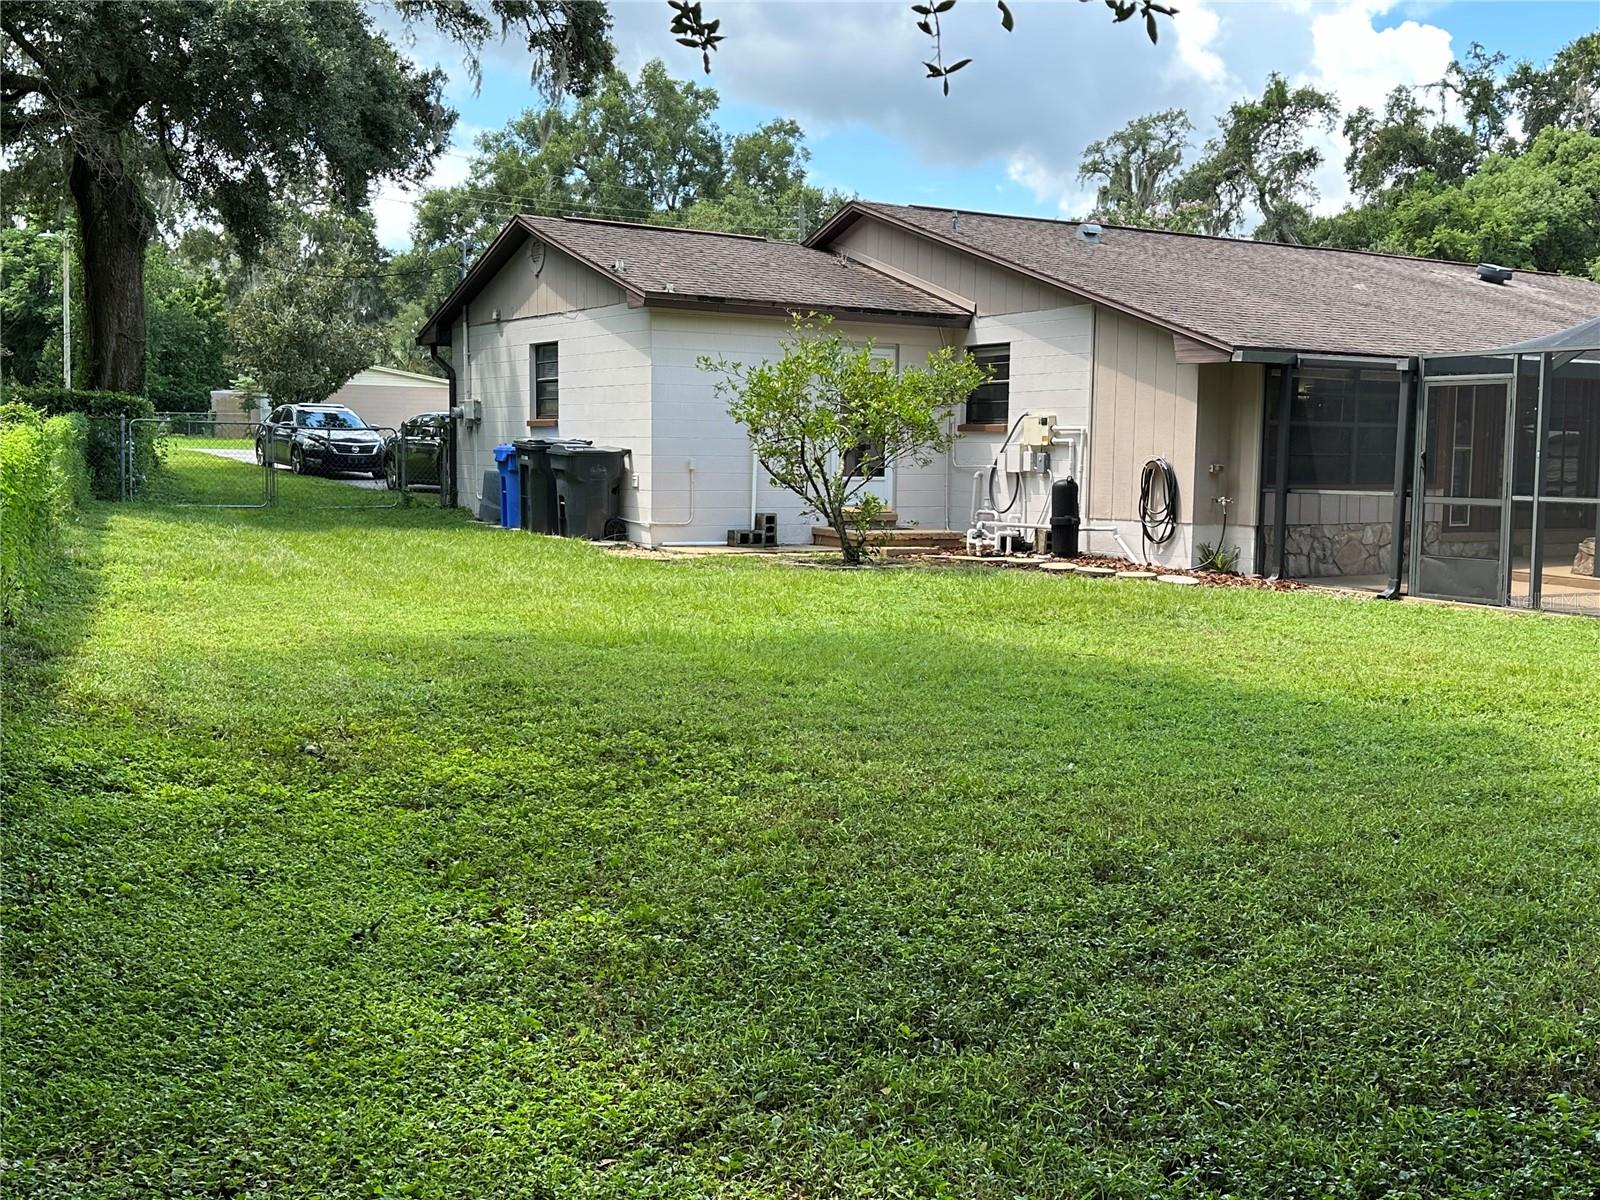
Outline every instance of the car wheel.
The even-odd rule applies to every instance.
[[[306,473],[303,451],[297,446],[291,446],[290,451],[290,467],[293,474],[302,475]]]
[[[392,456],[386,457],[383,471],[375,474],[379,477],[383,478],[388,489],[397,491],[401,488],[397,460]]]
[[[266,460],[264,446],[262,440],[258,438],[255,443],[255,457],[257,465],[265,466]]]

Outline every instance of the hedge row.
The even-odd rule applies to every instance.
[[[60,546],[63,528],[72,518],[75,509],[90,498],[90,482],[85,460],[90,422],[83,413],[49,415],[23,404],[11,403],[0,406],[0,619],[10,625],[25,606],[39,595]]]
[[[94,496],[103,499],[120,499],[122,484],[118,461],[124,420],[133,421],[154,416],[154,406],[148,398],[117,392],[43,386],[13,388],[5,399],[27,405],[48,415],[84,414],[88,419],[84,456]],[[133,448],[131,463],[135,487],[156,469],[161,452],[158,426],[149,422],[131,425]]]

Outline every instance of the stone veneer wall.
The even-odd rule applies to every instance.
[[[1300,491],[1288,496],[1285,569],[1290,578],[1312,579],[1345,576],[1388,576],[1392,566],[1392,495],[1380,492],[1328,492]],[[1272,519],[1275,497],[1269,492],[1262,494],[1264,562],[1272,562],[1276,530]]]
[[[1341,524],[1293,525],[1288,527],[1286,564],[1294,577],[1313,578],[1336,576],[1387,575],[1391,568],[1392,525],[1388,523],[1374,524]]]

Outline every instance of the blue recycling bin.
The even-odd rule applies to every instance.
[[[504,528],[521,529],[521,490],[516,448],[512,443],[495,445],[494,454],[499,474],[500,488],[500,525]]]

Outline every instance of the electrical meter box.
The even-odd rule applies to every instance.
[[[1018,440],[1022,446],[1046,448],[1051,445],[1057,422],[1056,414],[1047,412],[1030,412],[1023,418]]]

